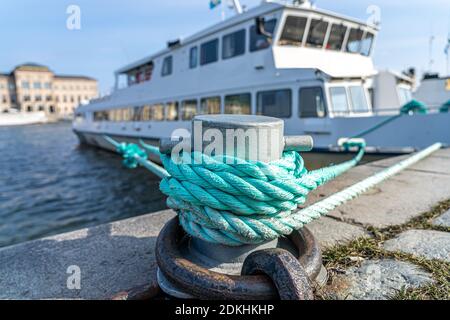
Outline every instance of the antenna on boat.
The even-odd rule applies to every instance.
[[[239,0],[232,0],[232,5],[234,8],[237,14],[242,14],[243,12],[243,8]]]

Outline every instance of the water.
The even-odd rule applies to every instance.
[[[165,209],[165,197],[159,190],[159,179],[144,169],[129,170],[122,167],[120,157],[115,154],[90,147],[80,146],[68,122],[58,124],[0,128],[0,247],[19,243],[24,241],[109,222]],[[307,168],[314,169],[349,159],[354,155],[348,154],[340,155],[334,154],[303,153]],[[364,160],[375,160],[380,157],[369,157]]]
[[[0,127],[0,247],[59,233],[165,209],[165,199],[158,187],[159,179],[144,169],[129,170],[122,167],[120,158],[115,154],[79,145],[69,123],[57,123],[59,124],[13,127]]]

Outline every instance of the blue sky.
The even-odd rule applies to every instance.
[[[82,74],[92,76],[99,80],[103,93],[113,86],[113,71],[124,65],[148,55],[164,47],[168,40],[190,35],[221,20],[221,9],[210,10],[208,0],[65,0],[2,0],[0,6],[0,72],[8,72],[16,65],[25,62],[36,62],[50,66],[56,73],[69,74]],[[334,11],[364,20],[368,18],[366,11],[370,5],[377,5],[381,11],[381,30],[376,44],[374,60],[377,67],[401,70],[413,65],[420,72],[428,69],[430,35],[434,35],[433,57],[434,61],[433,70],[446,74],[446,60],[444,49],[450,29],[450,0],[407,0],[317,0],[316,5],[321,8]],[[81,7],[81,30],[69,31],[66,27],[67,14],[66,9],[71,3]],[[242,3],[250,7],[258,4],[261,0],[242,0]],[[228,10],[227,15],[233,14]]]

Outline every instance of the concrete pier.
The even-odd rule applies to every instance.
[[[157,291],[154,249],[157,235],[164,224],[176,214],[172,211],[167,210],[92,228],[80,230],[0,249],[0,299],[121,299],[144,298],[153,296]],[[323,248],[362,237],[369,237],[368,227],[382,228],[403,224],[431,209],[439,202],[450,199],[450,149],[443,149],[371,190],[362,196],[335,210],[325,217],[313,223],[310,227]],[[405,157],[398,157],[372,163],[355,168],[337,179],[313,192],[309,197],[308,204],[316,202],[377,172],[399,161]],[[449,242],[441,235],[444,242],[448,249]],[[388,265],[386,261],[380,263],[384,269]],[[75,281],[78,274],[80,282]]]

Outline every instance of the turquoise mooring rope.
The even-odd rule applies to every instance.
[[[164,168],[148,160],[144,151],[134,144],[121,144],[110,138],[105,136],[106,140],[113,144],[124,157],[124,165],[134,169],[139,163],[162,178],[160,185],[161,191],[168,196],[167,203],[169,207],[177,211],[181,225],[188,234],[209,242],[231,246],[239,246],[245,244],[257,244],[287,235],[325,214],[344,201],[354,197],[362,190],[366,190],[367,184],[357,189],[342,193],[338,199],[331,197],[332,201],[317,203],[303,210],[298,210],[298,206],[304,204],[309,193],[357,165],[364,155],[365,142],[348,142],[347,147],[358,145],[359,150],[355,158],[344,163],[312,171],[306,170],[302,157],[296,152],[284,152],[282,159],[270,163],[252,162],[223,156],[209,157],[201,153],[193,152],[189,155],[192,159],[203,160],[198,162],[177,164],[173,162],[170,155],[161,154],[158,148],[139,142],[148,152],[160,158]]]

